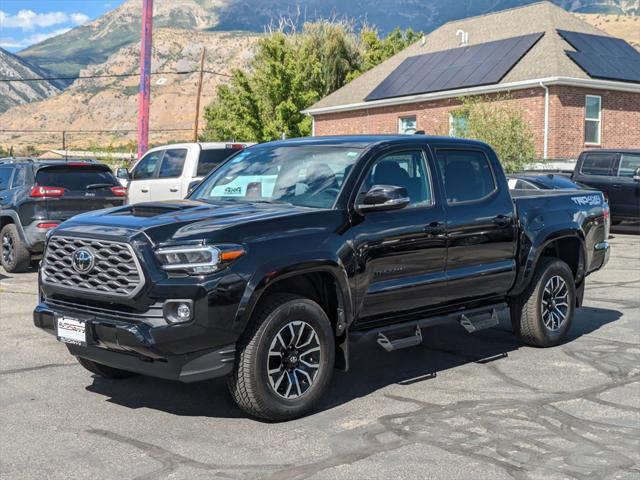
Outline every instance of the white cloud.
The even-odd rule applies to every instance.
[[[16,39],[8,37],[0,38],[0,47],[7,49],[18,49],[25,48],[43,41],[49,38],[68,32],[71,28],[62,28],[50,32],[34,34],[21,39]]]
[[[77,25],[82,25],[86,23],[90,20],[89,16],[83,13],[71,13],[69,16],[71,22]]]
[[[37,13],[32,10],[23,9],[14,15],[12,15],[0,10],[0,25],[4,28],[19,28],[25,31],[31,31],[37,28],[45,28],[66,23],[72,23],[76,25],[81,25],[90,20],[86,14],[78,12],[69,14],[60,11],[41,13]]]

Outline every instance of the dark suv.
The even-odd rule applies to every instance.
[[[6,272],[21,272],[27,269],[33,256],[42,254],[45,236],[48,231],[73,216],[87,211],[123,205],[127,190],[120,185],[108,166],[89,161],[38,160],[26,159],[0,159],[0,235],[2,247],[0,261]]]
[[[608,199],[611,211],[612,223],[617,224],[623,221],[640,221],[640,150],[611,150],[591,150],[582,152],[579,157],[572,179],[602,191]]]

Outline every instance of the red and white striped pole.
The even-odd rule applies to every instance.
[[[141,158],[148,148],[149,124],[150,96],[151,56],[152,48],[153,0],[142,0],[142,27],[141,38],[140,61],[140,81],[137,135],[138,133],[138,158]]]

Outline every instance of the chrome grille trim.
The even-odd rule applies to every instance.
[[[42,280],[44,284],[78,292],[82,292],[130,298],[140,291],[145,283],[143,271],[133,248],[128,243],[108,240],[84,238],[74,236],[54,235],[49,239],[43,258],[42,271]],[[77,272],[72,266],[72,255],[80,247],[88,248],[95,254],[95,264],[92,270],[85,274]]]

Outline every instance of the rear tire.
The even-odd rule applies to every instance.
[[[514,333],[520,337],[523,342],[529,345],[541,347],[548,347],[557,345],[562,342],[570,328],[575,310],[576,298],[576,293],[573,273],[566,263],[556,258],[548,257],[542,257],[539,262],[530,285],[511,305],[511,317]]]
[[[270,296],[257,307],[238,345],[234,369],[227,379],[229,390],[237,405],[247,413],[253,416],[275,421],[294,419],[310,412],[322,397],[329,385],[333,372],[335,352],[335,340],[331,324],[324,310],[315,301],[292,294],[275,294]]]
[[[10,273],[19,273],[24,272],[29,268],[31,260],[31,255],[24,243],[21,239],[19,233],[15,224],[6,224],[0,232],[0,262],[5,270]]]
[[[136,373],[114,368],[101,364],[95,362],[81,357],[75,357],[81,365],[90,372],[102,377],[109,379],[120,379],[129,378],[136,375]]]

